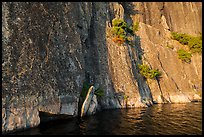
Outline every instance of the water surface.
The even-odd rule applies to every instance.
[[[104,110],[92,116],[80,118],[75,118],[59,120],[48,122],[46,124],[42,124],[36,128],[30,129],[26,131],[13,133],[14,134],[22,135],[26,134],[31,135],[37,134],[38,135],[76,135],[80,134],[85,135],[100,135],[98,134],[105,135],[138,135],[202,135],[202,102],[193,102],[195,103],[177,104],[161,104],[150,106],[152,107],[144,108],[122,109]]]

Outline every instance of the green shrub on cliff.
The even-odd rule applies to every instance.
[[[171,35],[172,35],[172,39],[179,41],[180,43],[184,45],[188,45],[188,43],[191,38],[191,36],[187,34],[184,33],[180,34],[182,33],[172,32]]]
[[[146,78],[148,78],[152,79],[157,78],[161,76],[161,72],[157,69],[150,69],[147,65],[143,64],[144,65],[138,64],[139,70],[140,70],[140,74]]]
[[[202,39],[199,38],[201,37],[193,37],[193,39],[192,37],[188,43],[188,47],[189,46],[191,52],[194,53],[202,53]]]
[[[115,19],[112,20],[112,24],[113,26],[111,30],[113,34],[115,37],[113,40],[115,42],[117,42],[119,40],[125,42],[127,40],[128,42],[127,38],[127,35],[128,33],[132,35],[134,35],[134,31],[133,31],[132,27],[128,27],[127,23],[124,21],[125,20],[115,18]]]
[[[126,33],[124,29],[120,27],[113,27],[112,30],[113,34],[123,39],[127,38],[126,37]]]
[[[147,65],[143,65],[139,64],[138,65],[140,71],[140,75],[141,74],[146,78],[150,77],[149,76],[149,73],[150,69]]]
[[[112,20],[112,23],[113,27],[120,27],[124,29],[128,28],[127,27],[127,24],[124,20],[115,18]]]
[[[157,78],[161,76],[161,72],[160,71],[156,69],[153,69],[149,71],[149,78],[154,79],[152,78]]]
[[[191,55],[192,57],[191,53],[188,52],[183,49],[179,49],[177,52],[178,54],[178,58],[182,60],[183,62],[190,63],[191,61]]]
[[[199,35],[201,36],[196,37],[183,33],[172,32],[171,35],[172,35],[172,39],[179,41],[180,43],[184,45],[188,45],[189,48],[192,53],[202,53],[202,34]]]
[[[125,20],[120,19],[116,19],[116,18],[112,20],[112,24],[113,26],[112,30],[113,34],[121,38],[125,39],[126,33],[127,23],[123,21]]]

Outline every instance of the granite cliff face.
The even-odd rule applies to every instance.
[[[194,35],[198,35],[202,29],[202,4],[197,2],[154,2],[150,3],[140,2],[105,3],[101,2],[94,3],[82,2],[76,3],[72,2],[64,3],[32,3],[28,2],[24,3],[8,2],[2,4],[2,113],[2,131],[5,132],[34,127],[40,124],[39,112],[47,112],[51,114],[65,114],[71,116],[78,116],[79,112],[80,95],[85,81],[94,84],[95,87],[101,87],[105,94],[102,98],[94,96],[89,111],[87,115],[93,114],[102,109],[140,107],[146,107],[156,103],[183,103],[197,100],[201,100],[202,80],[202,56],[198,54],[193,54],[191,63],[187,64],[178,59],[176,50],[183,46],[177,41],[171,39],[169,34],[173,31]],[[111,22],[115,17],[123,19],[130,25],[135,22],[139,22],[139,31],[135,32],[134,41],[132,46],[125,44],[120,46],[113,42],[110,31],[112,26]],[[145,80],[139,72],[138,63],[147,64],[153,68],[158,68],[162,73],[162,77],[158,80]],[[168,48],[167,44],[173,45],[173,49]]]

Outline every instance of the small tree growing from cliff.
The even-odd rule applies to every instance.
[[[124,41],[128,41],[127,35],[129,34],[134,35],[134,32],[132,28],[130,26],[129,28],[127,24],[124,20],[115,18],[115,19],[112,20],[112,24],[113,26],[111,30],[113,34],[114,38],[113,37],[113,41],[120,44],[126,42]]]
[[[123,21],[125,20],[115,18],[115,19],[112,20],[112,25],[113,25],[112,29],[112,33],[113,33],[115,37],[120,38],[124,40],[125,40],[126,34],[127,34],[126,31],[127,26],[126,22]]]
[[[178,41],[182,44],[184,45],[188,45],[189,49],[190,49],[191,53],[202,53],[202,34],[201,32],[200,36],[194,37],[196,36],[193,36],[183,33],[172,32],[171,35],[172,35],[171,38]],[[180,52],[184,52],[182,51],[177,51]]]
[[[154,79],[155,77],[156,79],[159,78],[161,76],[161,72],[157,69],[150,69],[147,65],[143,64],[144,65],[138,64],[139,70],[140,70],[140,74],[146,78]]]
[[[191,61],[191,55],[192,57],[191,53],[188,52],[183,49],[179,49],[177,52],[178,54],[178,58],[182,60],[183,62],[190,63]]]
[[[188,43],[191,38],[191,36],[187,34],[184,33],[180,34],[182,33],[172,32],[171,35],[172,35],[172,39],[179,41],[180,43],[184,45],[188,45]]]
[[[194,53],[202,53],[202,39],[199,38],[201,37],[195,37],[193,38],[192,38],[189,40],[188,45],[190,49],[191,52]]]

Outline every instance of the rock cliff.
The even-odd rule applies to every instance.
[[[176,51],[183,46],[177,41],[171,39],[171,32],[187,33],[196,36],[201,33],[202,27],[202,4],[198,2],[122,2],[119,3],[115,2],[106,3],[102,2],[69,2],[65,3],[57,2],[48,2],[44,3],[36,2],[27,2],[23,3],[13,2],[3,2],[2,5],[2,132],[8,132],[38,126],[40,122],[39,112],[46,112],[52,114],[64,114],[75,117],[79,115],[79,104],[80,96],[84,82],[92,83],[96,87],[100,87],[104,92],[104,96],[98,97],[94,96],[93,101],[98,105],[92,105],[87,115],[102,109],[139,107],[146,107],[156,103],[183,103],[197,100],[201,100],[202,82],[202,56],[199,54],[193,54],[190,64],[184,63],[179,59]],[[139,21],[139,30],[135,32],[132,45],[127,44],[119,45],[113,41],[111,36],[112,20],[115,18],[124,19],[129,26]],[[162,74],[161,78],[154,80],[146,79],[139,73],[138,64],[147,64],[152,68],[156,68],[160,70]],[[167,48],[168,43],[174,48]]]

